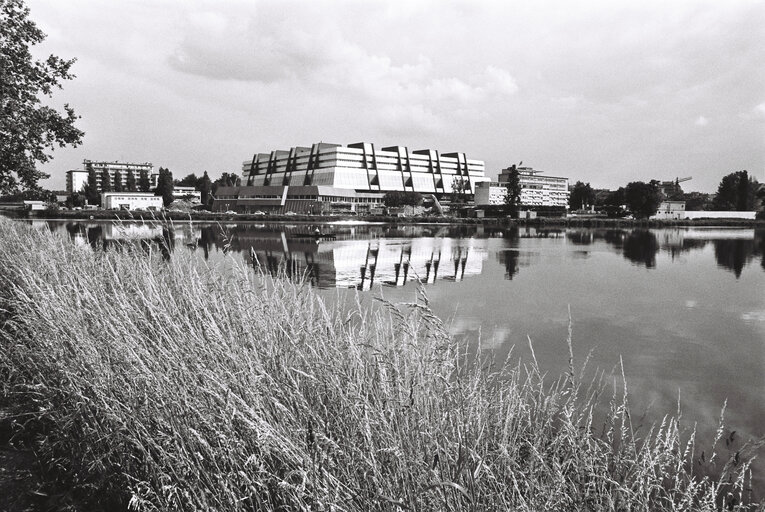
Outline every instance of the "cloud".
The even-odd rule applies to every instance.
[[[709,124],[709,120],[705,117],[704,116],[700,116],[695,120],[695,125],[701,127],[707,126]]]

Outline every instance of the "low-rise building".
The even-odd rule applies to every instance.
[[[163,200],[162,196],[157,196],[152,193],[134,192],[107,192],[101,194],[101,204],[103,209],[145,210],[157,211],[163,209]]]
[[[655,215],[651,216],[651,219],[667,219],[678,220],[686,218],[686,211],[685,209],[686,205],[685,201],[663,201],[660,205]]]
[[[188,198],[196,202],[201,202],[201,192],[197,190],[192,186],[179,186],[175,185],[173,189],[173,199],[181,199]]]

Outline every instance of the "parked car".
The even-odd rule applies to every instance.
[[[293,211],[289,211],[284,214],[287,216],[295,216],[298,214]]]
[[[224,212],[224,213],[228,215],[237,215],[237,212],[229,210]]]
[[[262,211],[256,211],[252,213],[254,214],[252,215],[266,215],[266,213]]]

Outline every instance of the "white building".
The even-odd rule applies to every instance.
[[[173,199],[180,199],[189,197],[193,202],[201,202],[201,192],[197,190],[192,186],[179,186],[175,185],[173,189]]]
[[[152,193],[134,192],[107,192],[101,194],[101,204],[103,209],[147,210],[161,210],[163,207],[163,198],[160,196],[156,196]]]
[[[686,211],[685,209],[686,205],[685,201],[663,201],[659,206],[656,214],[650,217],[653,219],[671,219],[678,220],[686,218]]]
[[[153,169],[153,164],[148,162],[144,163],[139,163],[99,161],[83,160],[83,169],[73,170],[67,171],[66,181],[67,193],[71,194],[75,192],[80,192],[87,182],[89,172],[92,168],[95,171],[97,179],[97,189],[100,193],[103,189],[102,179],[105,170],[109,176],[109,188],[113,190],[115,186],[115,176],[119,171],[120,181],[123,189],[127,188],[127,178],[129,173],[132,172],[137,184],[139,183],[142,171],[146,173],[149,179],[149,184],[152,189],[157,187],[158,178],[159,172]]]
[[[522,206],[534,206],[557,207],[568,208],[569,191],[568,186],[568,178],[551,176],[541,176],[539,171],[529,167],[518,167],[521,190],[520,202]],[[498,178],[499,183],[505,185],[508,181],[512,168],[506,168],[501,171]]]
[[[476,185],[475,194],[475,206],[502,205],[506,203],[507,191],[507,185],[496,182],[481,182]]]

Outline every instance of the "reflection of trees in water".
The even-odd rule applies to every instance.
[[[756,244],[754,240],[735,239],[729,240],[714,240],[714,248],[715,258],[718,266],[725,268],[733,272],[738,279],[746,265],[754,256]]]
[[[509,249],[498,252],[498,261],[505,266],[505,271],[504,278],[511,281],[518,272],[519,268],[519,256],[520,252],[516,249]]]
[[[101,247],[106,250],[107,244],[105,237],[103,235],[103,228],[99,225],[100,226],[88,227],[86,235],[88,242],[93,249],[97,249]]]
[[[755,230],[755,249],[757,254],[761,256],[761,266],[764,271],[765,269],[765,230]]]
[[[596,236],[595,232],[587,230],[588,231],[568,231],[565,238],[575,245],[591,245],[596,240]]]
[[[659,249],[659,245],[656,236],[648,230],[633,230],[624,238],[622,248],[624,257],[635,263],[644,265],[648,268],[654,268],[656,265],[656,255]]]

